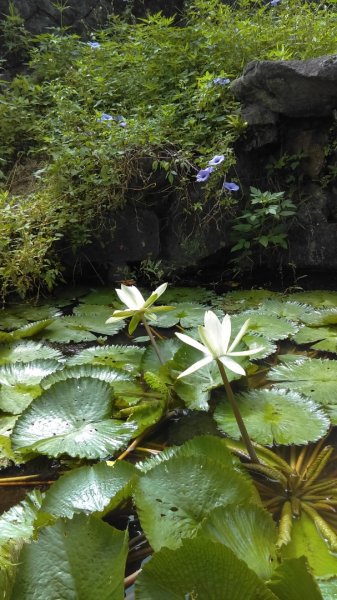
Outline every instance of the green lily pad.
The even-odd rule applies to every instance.
[[[313,573],[316,577],[321,577],[328,578],[337,576],[337,559],[336,554],[330,551],[328,546],[317,529],[313,521],[306,513],[302,511],[301,516],[297,519],[293,520],[291,539],[290,543],[282,547],[282,556],[285,558],[297,558],[305,556]]]
[[[64,358],[60,351],[38,342],[32,341],[24,341],[22,342],[16,342],[10,345],[0,345],[0,365],[21,362],[30,362],[41,359],[44,360],[48,359],[61,360]]]
[[[12,439],[13,448],[22,451],[38,452],[53,457],[67,454],[73,457],[90,458],[103,458],[113,454],[127,443],[133,435],[136,428],[135,424],[114,420],[110,418],[112,407],[112,391],[110,385],[102,381],[88,377],[84,377],[80,379],[74,378],[56,383],[32,403],[18,419],[13,430]]]
[[[38,491],[33,491],[26,496],[25,500],[18,504],[12,507],[0,516],[0,546],[6,543],[10,540],[16,540],[27,541],[32,538],[34,531],[34,523],[36,519],[42,503],[42,494]]]
[[[332,307],[334,308],[330,308],[319,310],[313,311],[309,314],[303,316],[303,322],[307,325],[313,327],[319,327],[329,325],[337,325],[337,307]]]
[[[298,322],[304,322],[305,318],[309,317],[313,310],[310,306],[293,301],[283,301],[280,299],[271,299],[263,302],[262,303],[259,308],[259,311],[268,315],[272,315],[285,318],[291,321]]]
[[[328,580],[318,579],[317,580],[318,585],[321,592],[324,600],[336,600],[337,596],[337,578],[333,578]]]
[[[277,598],[265,585],[257,575],[227,547],[207,540],[197,538],[190,540],[184,540],[180,548],[173,550],[166,548],[155,554],[151,560],[143,568],[141,573],[136,582],[136,596],[138,600],[179,600],[197,598],[201,600],[276,600]]]
[[[292,322],[284,318],[271,315],[264,314],[257,310],[253,311],[253,310],[231,316],[233,332],[235,332],[241,328],[247,319],[249,319],[249,324],[248,333],[250,334],[261,335],[270,340],[273,341],[285,339],[295,334],[299,327]]]
[[[90,600],[119,600],[123,597],[124,589],[123,581],[127,554],[127,534],[117,530],[93,516],[75,515],[72,520],[59,520],[52,526],[46,527],[41,531],[38,540],[24,546],[21,552],[12,597],[16,600],[27,600],[32,593],[35,600],[52,600],[58,598],[65,600],[85,599]]]
[[[261,346],[263,349],[253,355],[249,360],[257,360],[265,358],[273,354],[277,351],[277,345],[270,340],[265,337],[261,335],[252,335],[246,334],[242,339],[246,347],[243,349],[247,349],[253,350]],[[234,349],[239,351],[239,347]]]
[[[75,366],[56,371],[45,377],[41,382],[41,387],[44,389],[48,389],[56,383],[60,381],[64,381],[75,378],[80,379],[84,377],[89,377],[103,381],[107,383],[114,384],[114,388],[119,382],[130,382],[130,375],[119,370],[97,365],[75,365]]]
[[[208,307],[194,302],[186,302],[182,303],[176,303],[174,309],[166,313],[158,315],[156,320],[148,320],[152,327],[169,328],[173,327],[179,323],[184,328],[191,328],[203,324],[205,311],[209,308]]]
[[[294,391],[288,392],[283,389],[256,389],[244,394],[237,395],[236,398],[239,409],[251,439],[261,444],[267,445],[278,444],[303,444],[320,439],[329,430],[330,422],[325,413],[314,402]],[[214,413],[214,417],[220,430],[235,439],[240,439],[240,432],[229,402],[221,402],[217,407]]]
[[[300,598],[306,598],[312,600],[324,600],[317,583],[309,570],[306,558],[303,556],[295,559],[284,560],[276,569],[271,580],[267,585],[276,595],[279,600],[297,600]]]
[[[313,306],[318,308],[322,308],[337,307],[337,292],[326,290],[316,290],[309,292],[299,292],[289,295],[289,299],[297,301],[305,304],[309,304]]]
[[[30,323],[19,328],[12,332],[13,338],[16,340],[33,337],[35,336],[52,324],[55,321],[52,319],[45,319],[43,320],[37,321],[33,323]]]
[[[140,365],[145,348],[141,348],[136,346],[113,346],[97,346],[85,349],[67,360],[67,366],[79,365],[83,364],[100,365],[117,369],[122,369],[128,372],[139,373]]]
[[[202,304],[207,303],[216,298],[216,294],[212,290],[208,290],[202,287],[169,287],[165,292],[162,298],[163,303],[168,304],[174,305],[177,303],[193,303],[197,302]]]
[[[116,293],[115,288],[108,288],[104,287],[102,288],[98,288],[91,290],[87,295],[80,297],[80,302],[85,304],[92,305],[107,305],[105,306],[112,305],[116,300]]]
[[[227,313],[239,312],[260,306],[264,302],[269,299],[276,299],[281,295],[277,292],[261,289],[257,289],[255,290],[240,290],[229,292],[217,298],[216,303],[217,306]]]
[[[177,351],[181,346],[181,342],[175,337],[172,338],[158,341],[157,343],[159,350],[164,362],[165,363],[172,359]],[[157,372],[161,370],[162,366],[154,349],[152,345],[149,345],[146,349],[142,358],[141,367],[143,371]]]
[[[337,395],[337,362],[332,360],[324,359],[308,359],[308,360],[296,362],[292,364],[276,366],[269,371],[267,378],[274,383],[274,386],[280,388],[286,388],[290,390],[297,391],[311,399],[315,402],[322,405],[330,417],[332,424],[337,423],[336,419]]]
[[[70,518],[75,514],[83,512],[87,514],[97,512],[108,512],[114,508],[131,495],[137,472],[133,465],[124,461],[118,461],[112,466],[108,466],[104,461],[93,466],[84,466],[66,473],[57,480],[49,489],[46,494],[41,507],[42,511],[58,516]]]
[[[96,341],[96,336],[92,333],[84,326],[79,324],[75,317],[60,317],[55,319],[52,324],[39,334],[39,339],[48,340],[52,342],[59,343],[79,342]]]
[[[293,341],[297,344],[310,344],[317,341],[336,336],[337,334],[337,329],[332,327],[312,327],[304,326],[292,337]]]
[[[239,504],[252,501],[252,488],[246,478],[233,468],[226,470],[225,477],[222,463],[200,455],[198,456],[175,456],[155,466],[141,477],[136,485],[135,498],[138,513],[142,526],[151,545],[156,552],[163,546],[174,548],[179,546],[183,538],[194,537],[199,529],[204,518],[216,507],[235,503]]]
[[[231,549],[240,559],[247,563],[248,567],[264,580],[270,579],[276,563],[276,551],[277,531],[275,523],[270,514],[261,507],[252,504],[241,506],[229,506],[216,508],[208,516],[202,526],[202,533]]]

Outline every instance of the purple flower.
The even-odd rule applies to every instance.
[[[217,166],[223,162],[225,158],[225,156],[223,155],[216,155],[209,161],[208,165],[211,166]]]
[[[236,183],[232,182],[227,182],[225,181],[222,187],[230,192],[234,192],[239,190],[241,188]]]
[[[89,41],[91,42],[87,42],[87,46],[88,45],[92,48],[97,49],[95,48],[100,48],[100,43],[93,41]]]
[[[123,116],[119,115],[117,116],[113,116],[109,114],[105,113],[102,113],[101,117],[97,119],[98,122],[113,121],[117,122],[121,127],[125,127],[128,125],[127,124]]]
[[[197,173],[196,177],[196,181],[199,182],[206,182],[208,179],[210,175],[214,170],[214,168],[212,167],[207,167],[206,169],[202,169]]]
[[[213,84],[218,85],[225,85],[229,84],[231,80],[228,78],[218,77],[214,79],[213,80]],[[274,1],[276,0],[272,0]]]
[[[279,4],[280,0],[271,0],[270,2],[270,6],[277,6]]]
[[[106,121],[110,121],[115,120],[115,118],[109,114],[105,113],[102,113],[101,117],[97,119],[97,121],[102,122]]]

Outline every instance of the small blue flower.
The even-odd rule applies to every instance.
[[[100,43],[93,41],[89,41],[91,42],[87,42],[87,46],[88,45],[92,48],[97,49],[95,48],[99,48],[101,47]]]
[[[102,113],[101,117],[100,117],[96,120],[99,122],[114,121],[120,125],[118,126],[124,127],[128,126],[123,116],[122,115],[114,116],[111,115],[106,113]]]
[[[270,6],[277,6],[279,4],[280,0],[271,0],[270,2]]]
[[[212,167],[207,167],[206,169],[202,169],[197,173],[196,177],[196,181],[199,182],[206,182],[208,179],[210,175],[214,170],[214,168]]]
[[[227,182],[225,181],[222,187],[230,192],[235,192],[239,190],[241,188],[236,183],[232,182]]]
[[[105,113],[102,113],[101,117],[97,119],[97,121],[102,122],[106,121],[110,121],[115,120],[115,118],[109,114]]]
[[[218,77],[214,79],[213,80],[213,84],[218,85],[225,85],[229,84],[231,80],[228,78]]]
[[[225,156],[223,155],[216,155],[209,161],[208,165],[211,166],[217,166],[223,162],[225,158]]]

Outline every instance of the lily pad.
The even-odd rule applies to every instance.
[[[216,298],[216,294],[212,290],[208,290],[202,287],[169,287],[165,292],[165,294],[162,299],[163,303],[168,304],[174,305],[177,303],[195,303],[195,302],[203,304],[207,303]]]
[[[110,385],[102,381],[88,377],[84,377],[80,379],[74,378],[56,383],[32,403],[18,419],[14,428],[12,436],[13,448],[23,451],[33,451],[53,457],[67,454],[73,457],[90,458],[102,458],[112,455],[129,441],[136,428],[135,424],[111,419],[112,401],[112,391]]]
[[[72,357],[67,362],[67,366],[79,365],[83,364],[100,365],[113,368],[114,369],[122,369],[131,373],[139,373],[140,365],[145,348],[141,348],[136,346],[112,346],[97,346],[85,349]]]
[[[74,378],[80,379],[84,377],[89,377],[110,383],[126,382],[131,380],[130,375],[119,370],[97,365],[96,366],[90,365],[78,365],[57,371],[44,378],[41,382],[41,387],[44,389],[48,389],[56,383],[60,381],[65,381]]]
[[[309,292],[297,292],[293,294],[289,295],[289,299],[297,301],[302,303],[309,304],[313,306],[318,308],[322,308],[337,307],[337,292],[332,291],[328,290],[316,290]]]
[[[15,340],[33,337],[35,336],[45,329],[55,321],[52,319],[45,319],[43,320],[37,321],[33,323],[30,323],[19,328],[12,332],[13,337]]]
[[[39,339],[48,340],[52,342],[59,343],[79,342],[96,341],[96,336],[92,333],[84,326],[79,324],[75,317],[60,317],[52,321],[54,322],[39,334]]]
[[[332,307],[334,308],[329,308],[321,310],[312,311],[310,314],[304,315],[303,322],[307,325],[313,327],[318,327],[330,325],[337,325],[337,307]]]
[[[83,512],[87,514],[111,510],[117,506],[131,494],[137,472],[134,466],[124,461],[118,461],[112,466],[108,466],[104,461],[93,466],[84,466],[66,473],[55,482],[48,490],[42,504],[42,511],[58,516],[70,518],[75,514]]]
[[[217,306],[227,313],[239,312],[260,306],[264,302],[269,299],[279,298],[280,294],[273,291],[261,289],[254,290],[241,290],[229,292],[220,297],[217,298],[216,303]]]
[[[169,328],[173,327],[179,323],[184,328],[191,328],[203,324],[205,311],[209,308],[208,307],[194,302],[186,302],[182,303],[176,303],[174,309],[166,313],[158,315],[156,320],[150,320],[149,322],[152,326],[162,328]]]
[[[211,599],[222,600],[276,600],[276,596],[270,591],[256,574],[228,548],[220,544],[207,540],[197,538],[190,540],[184,540],[180,548],[173,550],[166,548],[155,554],[149,563],[144,566],[141,573],[136,582],[136,596],[138,600],[159,600],[188,599],[197,598],[201,600],[207,600]]]
[[[23,342],[16,342],[10,345],[0,345],[0,365],[21,362],[31,362],[40,359],[46,360],[47,359],[62,360],[63,356],[60,351],[38,342],[32,341],[27,341]]]
[[[97,288],[92,290],[87,294],[80,298],[80,302],[85,304],[92,305],[107,305],[105,306],[112,305],[116,300],[116,293],[115,288],[110,288],[104,287],[102,288]]]
[[[294,335],[292,339],[297,344],[310,344],[326,338],[332,338],[337,336],[337,328],[329,327],[312,327],[304,326]]]
[[[25,500],[18,504],[12,507],[0,516],[0,546],[10,540],[28,540],[32,538],[34,531],[34,523],[41,506],[42,500],[42,494],[38,491],[33,491],[26,496]]]
[[[318,405],[294,391],[288,392],[283,389],[256,389],[244,394],[237,395],[236,398],[239,409],[251,439],[261,444],[270,445],[275,444],[305,444],[319,439],[326,434],[331,422]],[[216,408],[214,416],[220,430],[235,439],[240,439],[240,432],[229,402],[222,402]]]
[[[59,520],[53,526],[45,527],[41,532],[38,540],[25,545],[20,555],[18,568],[12,596],[16,600],[27,600],[32,592],[35,600],[50,600],[58,598],[65,600],[73,600],[82,598],[88,600],[120,600],[123,596],[124,585],[123,585],[125,565],[127,554],[127,534],[117,530],[93,516],[75,515],[72,520]]]
[[[323,597],[319,589],[318,585],[308,567],[306,556],[295,559],[284,560],[276,569],[271,580],[267,585],[276,595],[279,600],[297,600],[300,598],[307,598],[311,600],[323,600]]]
[[[273,315],[278,317],[282,317],[295,322],[304,322],[304,318],[310,317],[310,315],[313,311],[312,307],[298,302],[292,301],[284,301],[277,299],[271,299],[263,302],[262,303],[259,308],[259,311],[269,315]]]
[[[299,327],[285,318],[264,314],[257,310],[253,311],[248,311],[235,315],[231,317],[233,331],[239,330],[248,318],[249,320],[249,326],[248,333],[250,334],[261,335],[270,340],[273,341],[285,339],[295,334]]]
[[[264,580],[270,579],[276,563],[276,551],[277,531],[276,526],[270,514],[261,507],[251,504],[249,505],[220,507],[211,512],[202,525],[202,533],[231,549],[240,559],[247,563],[248,567]]]

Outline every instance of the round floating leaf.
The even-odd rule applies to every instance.
[[[116,385],[119,382],[130,382],[130,375],[119,370],[102,366],[84,365],[78,365],[55,372],[50,375],[45,377],[41,382],[41,387],[44,389],[48,389],[56,383],[60,381],[65,381],[74,378],[80,379],[84,377],[91,377],[111,384],[112,383]]]
[[[19,414],[30,404],[32,400],[40,395],[41,391],[39,384],[44,377],[54,372],[62,366],[59,362],[52,360],[40,360],[27,363],[20,363],[4,365],[0,367],[0,407],[3,411],[15,414]]]
[[[51,319],[55,318],[58,314],[54,306],[46,304],[40,306],[36,306],[29,304],[17,304],[9,306],[9,312],[25,322],[30,321],[39,321],[51,318]],[[17,324],[12,327],[17,327],[21,326]],[[20,324],[24,326],[24,322]]]
[[[303,444],[320,439],[328,430],[330,422],[325,413],[313,402],[293,391],[289,392],[282,389],[277,390],[271,389],[258,389],[236,396],[237,403],[248,432],[250,438],[263,445],[284,444]],[[215,410],[214,417],[220,430],[235,439],[240,439],[240,432],[229,402],[222,402]]]
[[[55,525],[43,528],[38,540],[25,545],[20,555],[18,569],[12,597],[16,600],[27,600],[30,596],[37,600],[54,600],[58,598],[64,600],[73,600],[77,599],[94,600],[121,600],[124,593],[123,581],[127,554],[127,538],[125,532],[118,531],[107,524],[92,516],[77,515],[71,520],[58,520]]]
[[[319,340],[322,340],[326,338],[333,337],[337,334],[336,329],[331,327],[310,327],[304,326],[294,335],[292,339],[297,344],[310,344]]]
[[[114,303],[117,298],[115,288],[109,288],[103,287],[105,288],[98,288],[93,290],[84,296],[80,298],[80,302],[85,304],[92,305],[110,305]]]
[[[326,580],[316,579],[324,600],[336,600],[337,596],[337,578],[333,578],[333,579]]]
[[[75,317],[59,317],[53,321],[53,323],[40,333],[39,338],[48,340],[52,342],[59,343],[79,342],[92,341],[96,341],[96,336],[84,327],[79,325]]]
[[[297,322],[303,322],[305,318],[313,312],[312,307],[298,302],[287,301],[283,301],[278,299],[271,299],[263,302],[260,306],[259,311],[269,315],[273,315],[279,317],[283,317],[289,320]]]
[[[117,506],[131,494],[137,471],[133,465],[124,461],[118,461],[113,466],[109,466],[104,462],[91,466],[84,466],[66,473],[53,484],[46,493],[42,506],[42,511],[58,516],[70,518],[75,514],[82,512],[87,513],[111,510]]]
[[[69,318],[69,322],[72,327],[76,326],[84,328],[89,331],[100,334],[113,336],[118,332],[125,327],[125,321],[122,320],[114,323],[105,323],[112,315],[112,310],[108,307],[97,305],[86,305],[82,304],[74,309],[74,316]]]
[[[163,546],[177,548],[184,537],[194,537],[201,525],[202,519],[216,507],[234,503],[239,504],[252,501],[252,489],[246,479],[233,467],[224,471],[222,463],[200,455],[198,456],[174,456],[165,462],[159,463],[141,477],[136,487],[135,498],[138,513],[142,526],[151,545],[156,552]]]
[[[306,557],[313,573],[317,577],[322,577],[327,578],[337,576],[337,558],[335,553],[330,552],[328,545],[324,540],[321,534],[317,529],[312,519],[302,510],[300,518],[293,519],[291,536],[291,540],[289,544],[282,546],[282,556],[285,558],[298,558],[302,556]]]
[[[30,405],[17,421],[13,431],[12,438],[13,448],[38,452],[53,457],[67,454],[73,457],[93,458],[102,458],[112,455],[129,441],[136,427],[134,424],[110,419],[112,404],[112,391],[110,385],[100,380],[87,377],[79,379],[74,378],[56,383]]]
[[[35,321],[37,322],[27,324],[16,330],[12,332],[13,338],[17,340],[26,338],[33,337],[38,334],[52,324],[55,321],[52,319],[44,319],[46,320]]]
[[[322,359],[307,359],[309,360],[297,362],[287,365],[280,365],[270,370],[267,377],[277,387],[286,388],[300,392],[318,403],[324,406],[325,409],[329,409],[329,406],[336,407],[337,401],[337,362],[332,360]],[[337,421],[332,421],[333,425]]]
[[[268,299],[279,297],[281,295],[276,292],[260,289],[255,290],[244,291],[237,291],[229,292],[221,296],[216,298],[216,305],[227,313],[238,312],[259,306]]]
[[[330,308],[321,310],[313,311],[309,314],[303,316],[303,322],[307,325],[313,327],[319,327],[329,325],[337,325],[337,308],[333,307],[335,308]]]
[[[171,338],[173,339],[160,340],[157,344],[164,362],[165,363],[172,359],[174,355],[181,346],[180,341],[175,337]],[[141,366],[143,371],[155,372],[161,369],[161,364],[155,351],[152,345],[149,345],[146,349],[142,358]]]
[[[326,290],[316,290],[311,292],[299,292],[289,295],[289,299],[297,301],[305,304],[309,304],[315,307],[322,308],[337,307],[337,292]]]
[[[60,351],[38,342],[30,341],[24,342],[16,342],[10,345],[4,345],[0,346],[0,365],[11,363],[24,362],[30,362],[41,359],[45,360],[48,359],[62,360],[63,356]]]
[[[248,349],[253,350],[257,348],[262,346],[263,348],[262,350],[252,356],[250,360],[256,360],[265,358],[273,354],[277,351],[277,346],[271,341],[265,337],[261,335],[245,335],[242,340]]]
[[[309,570],[306,558],[303,556],[296,559],[285,560],[279,565],[278,565],[270,582],[268,582],[268,588],[274,592],[279,600],[297,600],[300,598],[306,598],[312,600],[323,600],[322,596],[319,590],[317,583]]]
[[[203,304],[217,298],[214,292],[201,287],[169,287],[165,292],[162,298],[162,302],[165,304],[176,305],[176,303],[195,303],[195,302]]]
[[[336,335],[332,337],[329,337],[311,346],[312,349],[320,351],[333,353],[336,354],[337,352],[337,335]]]
[[[38,491],[33,491],[20,503],[12,507],[0,516],[0,546],[10,540],[29,540],[32,536],[34,532],[34,523],[35,521],[42,502],[42,494]]]
[[[187,328],[195,327],[204,323],[204,315],[208,308],[209,307],[193,302],[186,302],[182,303],[176,303],[174,309],[164,314],[158,314],[157,319],[148,321],[153,327],[170,328],[179,323],[182,327]]]
[[[136,596],[138,600],[179,600],[197,598],[201,600],[276,600],[276,597],[244,562],[238,559],[236,555],[228,548],[220,544],[207,540],[197,538],[190,540],[184,540],[180,548],[173,550],[164,548],[153,556],[151,560],[143,568],[136,582]]]
[[[284,318],[264,314],[257,310],[253,311],[247,311],[237,315],[233,315],[231,319],[232,323],[232,327],[234,332],[238,331],[249,318],[249,323],[248,334],[252,334],[261,335],[272,341],[284,339],[295,334],[298,329],[298,327],[293,323]]]
[[[15,329],[24,325],[28,322],[26,318],[22,318],[14,313],[10,310],[6,309],[0,309],[0,330],[7,329]]]
[[[145,348],[141,348],[136,346],[115,346],[97,346],[85,349],[72,357],[67,361],[67,365],[71,366],[85,364],[100,365],[117,369],[122,369],[126,371],[138,373],[140,368],[140,364]]]
[[[229,506],[217,508],[209,514],[202,526],[202,532],[214,541],[219,542],[232,550],[236,556],[247,563],[248,567],[264,580],[270,579],[276,563],[276,551],[277,531],[275,523],[270,514],[261,507],[252,504],[241,506]]]

